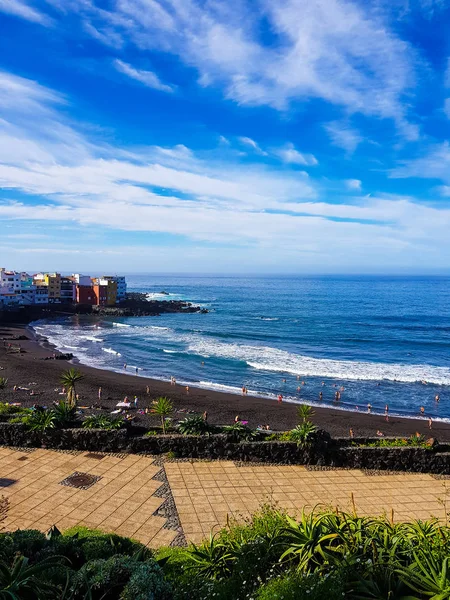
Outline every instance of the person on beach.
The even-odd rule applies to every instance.
[[[137,366],[135,369],[136,374],[138,374],[139,369]]]
[[[432,428],[432,419],[433,418],[429,417],[428,422],[428,426],[431,431]]]
[[[278,397],[278,403],[281,403],[283,399],[283,398],[282,394],[279,394]]]
[[[425,411],[425,409],[423,405],[422,407],[421,405],[420,410],[421,415],[424,415]]]
[[[124,370],[128,369],[127,368],[127,363],[124,363]]]
[[[235,424],[240,423],[241,421],[241,419],[239,415],[236,415],[234,420]]]
[[[349,430],[349,432],[350,438],[354,438],[354,431],[351,427]]]
[[[134,398],[134,405],[137,410],[138,402],[138,398],[136,395]]]
[[[101,400],[102,396],[102,387],[99,387],[98,392],[98,397],[99,401]]]
[[[319,393],[319,400],[322,400],[323,398],[323,394],[321,390]]]
[[[242,388],[242,395],[244,396],[246,392],[246,389],[244,385]]]
[[[187,386],[185,387],[186,393],[188,396],[189,394],[189,386]]]
[[[146,387],[146,394],[149,395],[150,393],[150,389],[148,385]]]
[[[380,437],[382,437],[385,435],[379,430],[377,430],[376,435]]]
[[[339,401],[340,399],[340,393],[341,392],[337,391],[335,393],[335,401]]]
[[[208,414],[206,410],[205,410],[202,416],[203,417],[203,421],[206,423],[208,419]]]
[[[385,406],[385,418],[386,422],[389,422],[389,407],[387,403]]]
[[[370,415],[372,409],[372,405],[369,403],[367,406],[367,411]]]

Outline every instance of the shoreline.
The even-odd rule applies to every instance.
[[[0,402],[19,402],[24,406],[30,406],[36,402],[48,405],[61,398],[56,389],[61,387],[59,381],[62,372],[73,364],[85,377],[76,388],[80,395],[79,406],[88,406],[98,403],[98,387],[102,388],[101,403],[107,412],[114,410],[116,404],[126,396],[139,398],[138,408],[146,408],[154,398],[162,395],[170,397],[176,410],[192,411],[201,414],[207,410],[209,422],[219,425],[232,424],[237,414],[252,427],[269,424],[272,430],[281,431],[292,429],[298,424],[297,411],[298,404],[286,401],[280,404],[275,399],[259,396],[244,396],[229,392],[213,390],[189,385],[189,393],[186,392],[185,386],[138,375],[95,368],[75,361],[41,360],[52,353],[61,354],[44,336],[37,334],[29,324],[0,325],[0,342],[4,337],[25,335],[28,339],[19,341],[24,351],[20,354],[8,354],[2,343],[0,347],[1,376],[9,379],[8,387],[0,392]],[[433,436],[440,441],[450,441],[450,423],[436,420],[430,432],[427,419],[390,415],[387,423],[384,416],[376,413],[371,414],[332,407],[314,406],[314,424],[326,430],[334,437],[349,437],[349,428],[353,429],[355,437],[375,437],[378,429],[387,437],[408,437],[418,432],[428,437]],[[158,424],[157,417],[138,414],[136,425],[151,426]],[[30,397],[29,391],[13,391],[13,385],[29,387],[32,382],[36,394]],[[176,412],[173,418],[180,420],[186,417],[186,412]],[[146,395],[146,386],[150,387],[150,394]]]

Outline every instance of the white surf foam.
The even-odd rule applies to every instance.
[[[113,349],[112,348],[108,348],[102,347],[102,351],[103,351],[107,353],[117,355],[117,356],[121,356],[121,354]]]
[[[172,354],[173,353],[177,353],[177,351],[175,350],[163,349],[163,352]]]
[[[92,336],[80,336],[80,339],[83,339],[88,341],[97,342],[103,342],[104,340],[103,338]]]
[[[130,328],[131,326],[132,325],[122,323],[114,322],[111,324],[115,327]]]
[[[397,363],[393,364],[315,358],[265,346],[257,346],[230,344],[199,338],[189,344],[188,348],[190,352],[206,356],[231,359],[243,361],[255,369],[300,375],[304,377],[318,377],[349,380],[371,380],[378,381],[385,380],[409,383],[424,381],[440,385],[450,385],[450,369],[446,367],[432,366],[421,364],[414,365]]]

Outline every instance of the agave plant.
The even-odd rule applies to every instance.
[[[62,385],[66,388],[67,392],[67,403],[72,407],[76,407],[76,384],[84,378],[81,372],[73,368],[70,368],[62,374],[60,381]]]
[[[436,600],[450,600],[450,576],[449,565],[450,557],[442,555],[426,548],[421,548],[419,552],[413,552],[414,562],[407,567],[399,568],[395,570],[402,581],[411,589],[422,596]]]
[[[6,388],[8,383],[8,379],[4,377],[0,377],[0,389],[4,389]]]
[[[174,408],[172,402],[169,398],[165,397],[160,397],[153,401],[150,412],[160,417],[163,434],[165,434],[166,430],[165,428],[166,424],[165,419],[170,416],[173,412]]]
[[[317,430],[317,427],[310,421],[303,421],[302,423],[293,429],[289,433],[289,440],[296,442],[298,446],[306,446],[310,443],[311,437]]]
[[[189,551],[189,555],[193,562],[189,568],[195,570],[196,574],[207,579],[218,580],[222,579],[230,575],[233,563],[235,559],[233,555],[229,550],[226,544],[218,540],[217,535],[210,535],[210,539],[199,546],[193,543]]]
[[[58,404],[53,410],[57,424],[63,426],[68,423],[74,420],[76,416],[76,407],[69,404],[67,401],[61,400]]]
[[[223,426],[223,432],[227,434],[234,442],[247,441],[251,440],[257,436],[257,432],[253,430],[247,426],[240,423],[236,423],[229,426]]]
[[[339,534],[335,531],[330,531],[325,520],[326,515],[319,515],[313,511],[308,515],[304,510],[301,517],[298,522],[290,517],[286,516],[288,526],[284,529],[283,536],[289,547],[280,558],[281,562],[287,559],[296,563],[299,570],[305,573],[309,573],[315,571],[324,561],[329,561],[337,550],[332,542],[336,540],[339,541]]]
[[[90,415],[85,418],[83,422],[83,428],[90,429],[99,429],[112,430],[119,429],[123,424],[123,419],[119,418],[114,419],[107,415]]]
[[[61,563],[56,559],[59,557],[51,557],[43,560],[33,565],[29,566],[29,559],[19,554],[11,567],[6,563],[0,560],[0,598],[6,600],[21,600],[31,598],[41,599],[48,598],[56,598],[58,593],[58,588],[54,585],[43,580],[42,574],[51,569],[56,567],[61,568]]]
[[[43,432],[49,429],[54,429],[56,425],[56,416],[53,410],[35,410],[30,413],[12,420],[12,421],[21,422],[25,424],[30,430],[36,431]]]
[[[201,416],[191,416],[178,423],[178,429],[182,434],[187,435],[202,435],[210,433],[212,428]]]

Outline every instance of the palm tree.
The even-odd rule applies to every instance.
[[[173,405],[171,400],[166,397],[159,397],[158,399],[154,400],[151,407],[150,412],[161,417],[161,423],[163,434],[165,434],[165,418],[173,413]]]
[[[60,382],[67,390],[67,402],[70,407],[76,407],[76,391],[75,384],[82,380],[84,376],[83,376],[81,372],[73,368],[66,370],[62,375]]]

